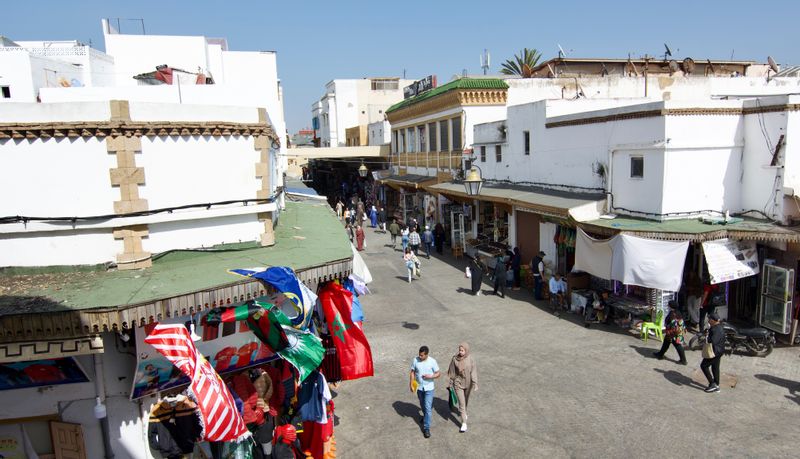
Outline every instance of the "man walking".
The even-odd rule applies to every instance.
[[[504,259],[502,255],[497,255],[496,262],[494,270],[494,276],[493,293],[498,296],[498,289],[500,290],[500,294],[501,298],[505,298],[505,294],[507,271],[506,264]]]
[[[435,359],[429,356],[429,348],[426,346],[421,346],[417,356],[413,360],[410,371],[409,388],[412,393],[416,391],[423,414],[423,434],[425,438],[430,438],[430,433],[431,415],[434,392],[434,380],[440,377],[440,371],[437,363]]]
[[[381,207],[378,213],[378,217],[379,229],[380,230],[384,233],[386,232],[386,228],[387,216],[385,209]]]
[[[713,357],[704,357],[700,366],[708,382],[708,387],[704,389],[706,393],[720,392],[720,362],[722,355],[725,351],[725,343],[726,339],[724,330],[721,324],[719,316],[714,311],[708,315],[709,327],[707,334],[707,343],[710,343],[713,351]]]
[[[544,251],[540,251],[537,256],[534,257],[531,262],[531,270],[533,274],[534,280],[534,300],[542,300],[542,296],[543,274],[544,270],[543,259],[545,255]]]
[[[421,239],[416,227],[414,227],[409,235],[409,245],[415,255],[419,255],[418,253],[419,247],[421,243]]]
[[[335,209],[336,213],[339,220],[342,220],[342,216],[344,204],[341,201],[341,199],[337,199],[337,204],[336,202]]]
[[[434,238],[433,232],[430,230],[429,226],[425,226],[425,230],[422,236],[422,240],[425,246],[427,258],[430,258],[431,251],[433,246]]]
[[[397,238],[400,233],[400,228],[398,224],[396,219],[393,219],[392,223],[389,226],[389,230],[391,237],[391,241],[393,250],[396,249],[396,242]]]

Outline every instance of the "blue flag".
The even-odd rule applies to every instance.
[[[301,282],[297,278],[293,270],[288,267],[279,266],[279,267],[241,269],[230,270],[230,272],[244,276],[255,278],[271,286],[280,292],[295,304],[297,315],[290,318],[293,327],[304,330],[308,328],[311,321],[315,304],[317,300],[317,296]]]

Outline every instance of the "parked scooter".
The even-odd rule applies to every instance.
[[[761,327],[753,328],[744,328],[740,329],[728,323],[722,323],[726,338],[725,347],[726,353],[730,354],[736,351],[745,350],[749,352],[754,356],[765,357],[771,353],[776,342],[773,332]],[[700,350],[706,342],[706,333],[696,333],[689,343],[689,349],[694,350]]]

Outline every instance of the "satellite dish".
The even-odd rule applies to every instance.
[[[672,53],[670,49],[666,43],[664,43],[665,51],[665,61],[667,57],[671,57],[672,55]]]
[[[671,75],[678,71],[679,70],[679,66],[676,60],[672,59],[668,62],[669,71]]]
[[[768,56],[767,60],[770,68],[773,72],[777,73],[779,72],[779,68],[777,64],[771,56]]]
[[[684,73],[688,75],[693,73],[695,68],[695,63],[692,58],[687,57],[683,60],[682,65]]]

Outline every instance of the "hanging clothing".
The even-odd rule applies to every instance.
[[[327,414],[327,422],[323,424],[310,421],[303,421],[303,432],[299,434],[300,441],[303,453],[315,459],[317,458],[324,459],[336,456],[331,452],[333,440],[334,428],[334,421],[333,416],[334,412],[333,401],[329,401],[326,408]]]
[[[167,398],[158,402],[152,407],[149,418],[148,433],[148,441],[151,449],[156,450],[166,459],[179,459],[184,455],[192,452],[197,441],[201,440],[202,428],[196,403],[187,397],[181,395],[173,399]]]
[[[321,365],[320,370],[325,376],[328,381],[334,382],[338,382],[342,380],[341,375],[341,366],[332,337],[329,335],[323,335],[321,338],[323,346],[325,349],[325,355]]]
[[[327,419],[326,406],[328,401],[332,399],[331,394],[324,376],[320,372],[315,372],[317,375],[311,374],[301,385],[298,395],[298,412],[301,420],[319,423],[326,423]]]
[[[264,422],[264,414],[263,409],[258,407],[259,395],[246,372],[237,375],[232,378],[232,390],[242,399],[243,405],[243,419],[246,425],[254,424],[258,425]]]

